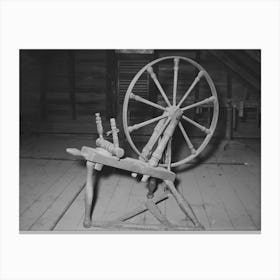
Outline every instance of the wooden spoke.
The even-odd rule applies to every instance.
[[[169,140],[166,153],[166,159],[167,167],[169,171],[171,170],[171,166],[172,152],[172,136]]]
[[[195,86],[199,81],[204,74],[204,71],[200,71],[197,76],[194,80],[193,82],[186,92],[183,97],[180,101],[178,105],[179,108],[188,96]]]
[[[134,94],[131,91],[130,98],[131,99],[132,99],[136,101],[138,101],[142,103],[146,104],[158,109],[163,110],[165,111],[166,109],[162,106],[160,105],[145,99],[139,96]]]
[[[176,105],[176,100],[177,90],[178,74],[179,58],[174,58],[174,73],[173,88],[173,105]]]
[[[153,123],[167,117],[169,115],[165,113],[165,114],[162,115],[158,117],[142,122],[128,127],[128,131],[131,132],[135,130],[139,129],[143,127]]]
[[[161,94],[168,106],[172,106],[171,105],[164,91],[157,78],[155,72],[154,74],[153,69],[151,66],[147,68],[147,71],[150,75],[157,87]]]
[[[202,131],[208,134],[210,134],[212,131],[209,129],[201,125],[194,121],[183,115],[182,118],[196,127]]]
[[[197,152],[196,151],[193,146],[183,126],[181,122],[178,123],[180,124],[178,124],[181,131],[186,142],[188,147],[193,155]]]
[[[210,97],[203,100],[192,104],[182,108],[181,110],[183,111],[199,106],[213,102],[217,101],[215,100],[217,99],[213,96]]]

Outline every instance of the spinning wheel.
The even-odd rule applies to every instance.
[[[171,158],[172,140],[170,137],[167,151],[169,159],[169,161],[164,163],[159,163],[160,166],[171,168],[184,164],[198,156],[205,148],[213,135],[217,123],[219,110],[216,90],[213,82],[211,78],[201,65],[188,58],[177,56],[169,56],[154,60],[142,68],[135,76],[131,82],[126,93],[123,106],[123,125],[125,134],[128,141],[133,150],[138,154],[141,160],[148,161],[152,153],[152,149],[156,144],[164,130],[167,128],[175,114],[178,120],[176,123],[175,127],[178,126],[189,150],[190,150],[190,155],[177,161],[172,162]],[[155,84],[165,103],[165,106],[153,102],[133,93],[133,91],[137,82],[146,70]],[[173,93],[173,101],[169,100],[154,71],[153,68],[162,62],[169,60],[173,61],[174,66]],[[135,100],[162,112],[163,113],[159,116],[143,122],[132,125],[129,122],[128,116],[130,101]],[[198,74],[182,97],[177,101],[178,97],[177,93],[179,66],[183,63],[191,64],[198,70]],[[193,108],[196,108],[208,104],[213,106],[213,112],[210,127],[206,127],[184,115],[184,113]],[[146,146],[140,151],[136,146],[132,139],[132,132],[156,122],[158,122],[154,129],[153,133]],[[184,103],[188,98],[195,87],[204,77],[210,89],[210,96],[200,101],[189,104],[184,107]],[[200,130],[205,134],[204,140],[202,142],[198,147],[194,147],[182,123],[183,121],[188,123]],[[164,145],[166,143],[160,142]]]
[[[218,102],[216,90],[212,80],[207,72],[196,62],[188,58],[176,56],[168,56],[150,62],[137,73],[131,82],[126,93],[123,106],[123,126],[126,137],[133,150],[138,154],[139,160],[128,157],[124,158],[124,150],[119,147],[118,131],[114,117],[110,120],[111,128],[107,135],[112,134],[113,143],[105,139],[103,135],[103,128],[100,113],[95,113],[98,136],[95,148],[83,146],[81,150],[73,148],[66,149],[68,153],[82,158],[87,161],[87,176],[85,188],[85,210],[84,227],[92,226],[106,228],[121,228],[171,230],[200,230],[204,228],[200,223],[191,206],[174,185],[176,175],[170,168],[184,164],[198,156],[204,149],[213,135],[218,120]],[[92,221],[91,212],[93,204],[94,189],[93,178],[94,171],[101,171],[104,165],[128,171],[135,177],[140,173],[143,182],[148,181],[148,189],[147,198],[145,203],[113,221]],[[192,226],[191,228],[172,224],[156,205],[172,195]],[[148,73],[155,84],[163,100],[163,105],[159,102],[153,102],[136,94],[135,87],[137,82],[141,77],[143,73]],[[140,123],[130,124],[128,117],[129,105],[132,100],[142,103],[146,106],[159,111],[160,115]],[[171,61],[173,65],[173,83],[172,100],[169,100],[153,68],[164,61]],[[179,66],[184,64],[190,64],[195,67],[198,74],[184,93],[180,97],[178,92]],[[178,160],[172,161],[172,139],[177,128],[179,129],[189,151],[188,155]],[[207,106],[212,108],[209,125],[205,126],[185,115],[194,108],[199,108],[203,106]],[[151,124],[155,125],[147,143],[140,151],[132,139],[132,133]],[[153,225],[127,224],[126,221],[148,210],[159,221],[161,225]],[[199,101],[190,101],[190,96],[194,88],[204,78],[210,90],[210,95]],[[182,122],[186,122],[203,133],[203,140],[198,146],[192,143]],[[163,193],[155,196],[157,180],[161,180],[165,185]]]

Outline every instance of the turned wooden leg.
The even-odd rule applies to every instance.
[[[89,161],[88,160],[86,164],[87,168],[87,178],[85,190],[85,212],[84,223],[84,227],[90,227],[91,225],[91,212],[92,208],[94,191],[93,178],[93,172],[95,164],[95,163]]]
[[[173,195],[179,206],[186,216],[187,218],[191,220],[191,221],[194,225],[196,227],[199,229],[204,229],[203,225],[201,225],[192,208],[185,198],[177,191],[172,181],[165,180],[165,182],[169,189]]]

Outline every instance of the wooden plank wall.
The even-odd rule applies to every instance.
[[[20,112],[21,120],[25,122],[30,122],[35,119],[40,119],[41,112],[40,107],[41,78],[42,74],[41,71],[42,67],[41,66],[42,62],[40,59],[40,55],[34,53],[30,51],[20,51]]]
[[[67,132],[78,132],[76,133],[90,132],[94,125],[94,113],[99,112],[104,116],[107,112],[106,104],[107,80],[106,78],[107,72],[106,50],[89,51],[69,50],[52,50],[50,51],[21,51],[21,109],[22,131],[28,130],[42,132],[62,133]]]
[[[20,55],[20,100],[21,132],[74,133],[95,133],[95,127],[93,113],[99,112],[108,119],[113,116],[120,118],[121,113],[120,94],[117,86],[123,83],[118,77],[118,66],[120,62],[114,50],[47,50],[21,50]],[[179,55],[188,57],[197,61],[205,68],[212,78],[217,90],[221,107],[220,120],[217,132],[217,136],[223,136],[225,129],[225,108],[228,97],[235,103],[238,109],[240,102],[245,101],[253,106],[245,110],[243,116],[238,117],[237,126],[233,132],[233,136],[250,138],[260,137],[259,117],[260,113],[260,94],[245,84],[214,56],[206,50],[157,50],[150,56],[155,58],[170,55]],[[158,69],[159,79],[168,95],[172,94],[173,71],[172,65],[164,63]],[[178,87],[178,96],[182,95],[198,73],[186,65],[180,68],[179,78],[181,78]],[[208,88],[203,81],[195,91],[193,97],[199,100],[207,95]],[[194,118],[203,123],[207,123],[206,113],[193,114]],[[153,99],[161,97],[154,95],[153,82],[150,80],[149,95]],[[260,52],[245,51],[257,60]],[[124,53],[121,57],[125,57]]]

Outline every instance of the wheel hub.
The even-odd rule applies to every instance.
[[[183,112],[181,109],[176,106],[171,106],[167,108],[167,111],[168,115],[171,119],[175,119],[180,120],[181,116],[182,116]]]

